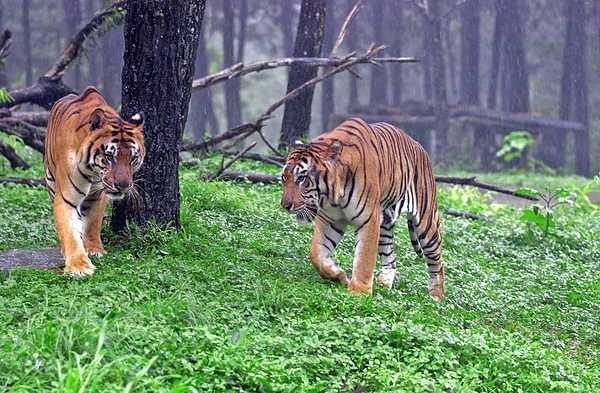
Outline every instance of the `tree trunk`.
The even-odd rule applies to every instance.
[[[135,176],[136,180],[142,180],[140,193],[141,197],[139,209],[135,209],[131,201],[122,201],[114,205],[112,227],[117,231],[124,229],[128,220],[132,220],[138,225],[145,226],[154,220],[160,225],[172,223],[178,228],[180,224],[180,204],[178,170],[179,156],[186,121],[200,33],[206,0],[129,0],[125,24],[125,49],[122,88],[123,99],[122,112],[125,119],[142,110],[145,115],[144,129],[146,153],[145,163]]]
[[[284,53],[284,57],[292,57],[294,48],[293,25],[293,0],[280,0],[281,9],[280,20],[280,26],[282,30],[283,42]]]
[[[199,91],[193,94],[191,99],[190,106],[191,111],[189,115],[192,125],[192,133],[195,141],[201,141],[210,129],[210,136],[218,135],[219,131],[218,121],[215,116],[210,87]],[[208,75],[209,71],[209,61],[206,50],[206,45],[204,29],[200,33],[197,57],[196,58],[196,69],[194,78],[200,78]]]
[[[503,26],[504,21],[502,12],[499,7],[496,7],[496,13],[494,30],[492,42],[492,53],[488,91],[487,107],[492,110],[496,109],[497,105],[498,75],[499,77],[500,63],[502,50]]]
[[[236,62],[235,55],[235,17],[233,0],[223,0],[223,16],[224,18],[222,27],[223,39],[223,59],[225,67],[231,66]],[[225,85],[225,95],[226,107],[227,125],[230,130],[242,124],[241,113],[241,107],[239,91],[235,81],[231,81]]]
[[[384,105],[388,105],[388,85],[386,68],[384,66],[380,67],[375,66],[370,68],[371,72],[370,89],[370,106]],[[385,43],[385,32],[389,27],[383,23],[386,12],[390,11],[386,9],[384,0],[378,0],[372,3],[372,18],[373,40],[375,43],[380,44]]]
[[[122,27],[118,27],[112,29],[104,34],[102,38],[103,76],[103,87],[102,92],[109,105],[116,107],[121,103],[121,80],[120,76],[123,69],[124,40]]]
[[[77,32],[81,21],[81,7],[80,0],[63,0],[63,4],[65,13],[65,24],[67,31],[67,42],[71,41]],[[79,66],[76,62],[71,65],[71,71],[70,76],[75,89],[81,89],[81,71]]]
[[[321,89],[322,96],[321,103],[321,133],[325,133],[329,131],[328,122],[330,115],[335,112],[335,107],[334,78],[329,78],[322,82]],[[334,12],[334,4],[335,0],[327,0],[326,10],[327,16],[325,24],[323,47],[323,52],[325,56],[328,56],[332,49],[336,39],[337,27]],[[328,72],[328,68],[323,68],[322,73]]]
[[[427,100],[432,100],[433,98],[432,66],[432,49],[431,47],[433,39],[432,34],[433,34],[432,27],[427,24],[431,22],[427,18],[423,18],[423,28],[422,55],[421,67],[423,74],[423,86],[424,98]]]
[[[442,21],[442,26],[443,42],[447,56],[447,73],[449,81],[450,91],[451,97],[455,97],[458,96],[457,80],[456,69],[456,63],[454,53],[453,41],[450,28],[450,20],[451,19],[447,18]]]
[[[435,103],[436,129],[436,144],[439,149],[437,153],[441,158],[445,157],[448,144],[449,118],[446,89],[446,81],[441,31],[441,25],[442,21],[440,11],[440,4],[435,1],[429,2],[429,9],[426,15],[426,25],[427,36],[431,39],[429,45],[430,53],[433,90],[433,96]]]
[[[460,104],[479,105],[479,71],[480,37],[480,0],[472,0],[467,4],[463,4],[461,10],[461,63],[460,84],[461,88],[460,95]]]
[[[392,0],[388,0],[389,11],[387,16],[388,18],[387,31],[390,47],[388,51],[391,56],[402,56],[404,16],[403,13],[404,7],[401,2],[397,2]],[[404,65],[400,64],[387,64],[390,77],[391,95],[391,104],[397,107],[401,106],[404,87],[403,71]]]
[[[358,84],[356,76],[349,72],[348,71],[349,95],[348,112],[352,112],[359,104],[358,93]],[[351,23],[348,28],[346,36],[346,43],[350,46],[350,50],[354,50],[358,42],[359,37],[356,23]],[[348,0],[346,14],[350,12],[356,3],[356,0]]]
[[[585,131],[576,134],[576,173],[583,176],[590,177],[590,139],[588,79],[587,74],[587,34],[586,29],[588,16],[585,0],[573,0],[569,2],[569,8],[571,8],[573,23],[572,29],[573,53],[573,62],[574,66],[572,78],[573,120],[582,123],[585,127]]]
[[[32,58],[31,37],[30,18],[29,16],[30,0],[23,0],[22,8],[23,26],[23,39],[25,60],[25,64],[26,86],[30,86],[33,85],[33,69]]]
[[[325,0],[302,0],[299,22],[294,47],[294,57],[319,57],[321,53],[325,24]],[[309,129],[311,118],[311,108],[314,90],[313,86],[285,104],[279,148],[282,149],[295,138],[307,138],[309,134]],[[295,66],[290,69],[287,88],[288,93],[309,80],[317,76],[318,69],[314,67]]]
[[[508,102],[503,102],[503,106],[507,112],[529,112],[529,91],[525,52],[524,48],[525,28],[521,15],[521,8],[525,5],[519,0],[498,0],[505,18],[504,33],[504,53],[502,65],[506,67],[506,85],[502,86],[506,89],[505,97]]]
[[[88,71],[87,84],[95,86],[99,85],[98,84],[98,75],[97,52],[97,48],[92,48],[87,52],[88,66]],[[96,5],[96,0],[86,0],[85,5],[86,18],[88,21],[91,20],[97,10]]]

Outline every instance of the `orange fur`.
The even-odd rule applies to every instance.
[[[45,176],[47,188],[53,202],[55,224],[63,255],[66,260],[65,271],[75,275],[93,274],[95,268],[87,255],[93,254],[99,256],[105,253],[100,237],[100,231],[107,198],[118,199],[131,192],[133,186],[132,175],[141,166],[145,154],[142,130],[143,124],[141,117],[135,117],[130,121],[124,121],[106,102],[102,96],[95,88],[90,86],[85,89],[80,96],[72,95],[64,97],[55,103],[50,114],[45,145]]]

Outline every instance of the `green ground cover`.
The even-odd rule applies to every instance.
[[[97,271],[92,277],[74,278],[43,270],[21,269],[0,272],[0,391],[18,392],[61,391],[126,391],[371,392],[591,392],[600,390],[600,306],[600,218],[595,209],[577,210],[566,208],[556,213],[556,229],[545,239],[518,220],[522,211],[505,205],[491,204],[476,190],[445,187],[439,191],[441,208],[451,207],[498,219],[497,224],[442,215],[448,296],[440,303],[428,297],[426,264],[414,256],[404,224],[397,225],[395,242],[400,267],[392,291],[376,287],[372,297],[352,297],[342,285],[319,278],[308,260],[311,226],[300,227],[279,206],[281,186],[199,181],[197,169],[182,170],[182,230],[166,229],[130,230],[126,237],[117,237],[103,230],[108,255],[96,261]],[[51,205],[45,189],[0,184],[0,249],[58,245],[52,222]],[[347,235],[335,255],[347,272],[351,270],[353,237]],[[265,169],[258,164],[244,164],[244,168]]]

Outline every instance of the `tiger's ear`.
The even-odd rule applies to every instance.
[[[100,108],[98,108],[91,114],[90,118],[91,130],[93,131],[99,129],[103,127],[106,121],[106,116],[104,110]]]
[[[290,148],[296,148],[304,145],[304,144],[301,140],[297,139],[295,140],[293,140],[290,144]]]
[[[130,122],[136,126],[137,127],[139,127],[143,125],[145,120],[145,116],[143,112],[139,112],[131,117]]]
[[[339,141],[335,140],[330,143],[327,149],[327,155],[329,160],[335,161],[337,160],[342,149],[342,145]]]

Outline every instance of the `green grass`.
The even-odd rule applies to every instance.
[[[62,391],[128,391],[369,392],[591,392],[600,390],[600,309],[600,244],[600,218],[595,211],[560,211],[555,234],[543,239],[519,222],[520,211],[507,206],[486,203],[485,197],[471,189],[444,188],[439,194],[441,208],[452,207],[496,218],[499,224],[442,216],[448,297],[439,303],[428,297],[426,264],[414,256],[405,227],[400,220],[395,238],[399,269],[392,291],[376,287],[372,297],[352,297],[342,285],[319,278],[308,258],[312,227],[301,227],[279,208],[280,186],[200,181],[194,169],[182,171],[182,231],[152,227],[143,232],[132,228],[125,241],[104,230],[108,255],[95,262],[97,269],[92,277],[74,278],[43,270],[19,269],[0,273],[0,391],[17,392]],[[0,249],[57,245],[49,199],[44,189],[0,184]],[[352,236],[345,237],[335,256],[349,273],[352,263]],[[221,160],[215,159],[201,162],[211,168]]]

